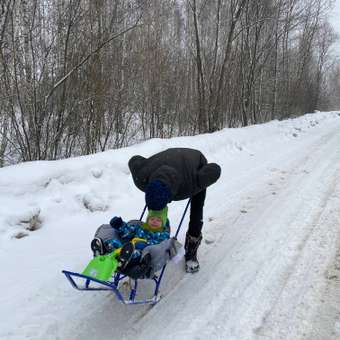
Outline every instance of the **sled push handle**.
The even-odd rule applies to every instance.
[[[183,213],[179,224],[176,231],[174,238],[177,239],[178,235],[185,217],[186,214],[191,201],[191,198],[190,198],[187,203],[186,207]],[[158,283],[156,283],[155,296],[159,295],[158,294],[161,281],[166,268],[166,264],[165,264],[161,271],[158,281]]]

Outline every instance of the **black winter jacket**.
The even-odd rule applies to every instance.
[[[149,158],[145,158],[141,156],[134,156],[130,159],[128,164],[135,184],[138,188],[144,192],[148,183],[153,180],[159,180],[166,184],[170,190],[172,195],[172,200],[182,200],[193,196],[217,181],[221,174],[221,170],[220,166],[214,163],[208,163],[203,154],[198,150],[186,148],[171,148],[154,155]]]

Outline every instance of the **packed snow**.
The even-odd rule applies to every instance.
[[[340,112],[321,112],[297,118],[196,136],[165,139],[154,139],[126,148],[66,160],[29,162],[0,169],[0,260],[2,273],[0,283],[0,339],[173,339],[279,339],[340,339]],[[81,272],[91,258],[90,242],[96,229],[116,214],[126,219],[139,218],[144,205],[144,195],[134,186],[127,164],[131,156],[139,154],[145,157],[171,147],[188,147],[201,150],[210,162],[216,162],[222,166],[222,175],[219,181],[208,189],[205,210],[204,241],[199,250],[201,269],[197,274],[184,274],[183,262],[169,264],[161,287],[162,299],[156,306],[125,306],[120,304],[110,292],[79,292],[73,289],[61,273],[63,269]],[[182,201],[169,204],[169,216],[174,230],[186,203]],[[183,243],[187,222],[187,217],[178,239]],[[144,280],[142,287],[145,293],[149,290],[149,280]]]

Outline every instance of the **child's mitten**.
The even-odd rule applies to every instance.
[[[110,224],[113,228],[118,230],[123,224],[123,221],[121,217],[118,217],[116,216],[111,219]]]

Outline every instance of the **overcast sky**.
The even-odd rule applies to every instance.
[[[340,35],[340,0],[336,0],[335,3],[335,7],[332,14],[330,18],[330,21],[337,33]],[[337,53],[340,57],[340,41],[338,41],[336,51],[337,49]]]

